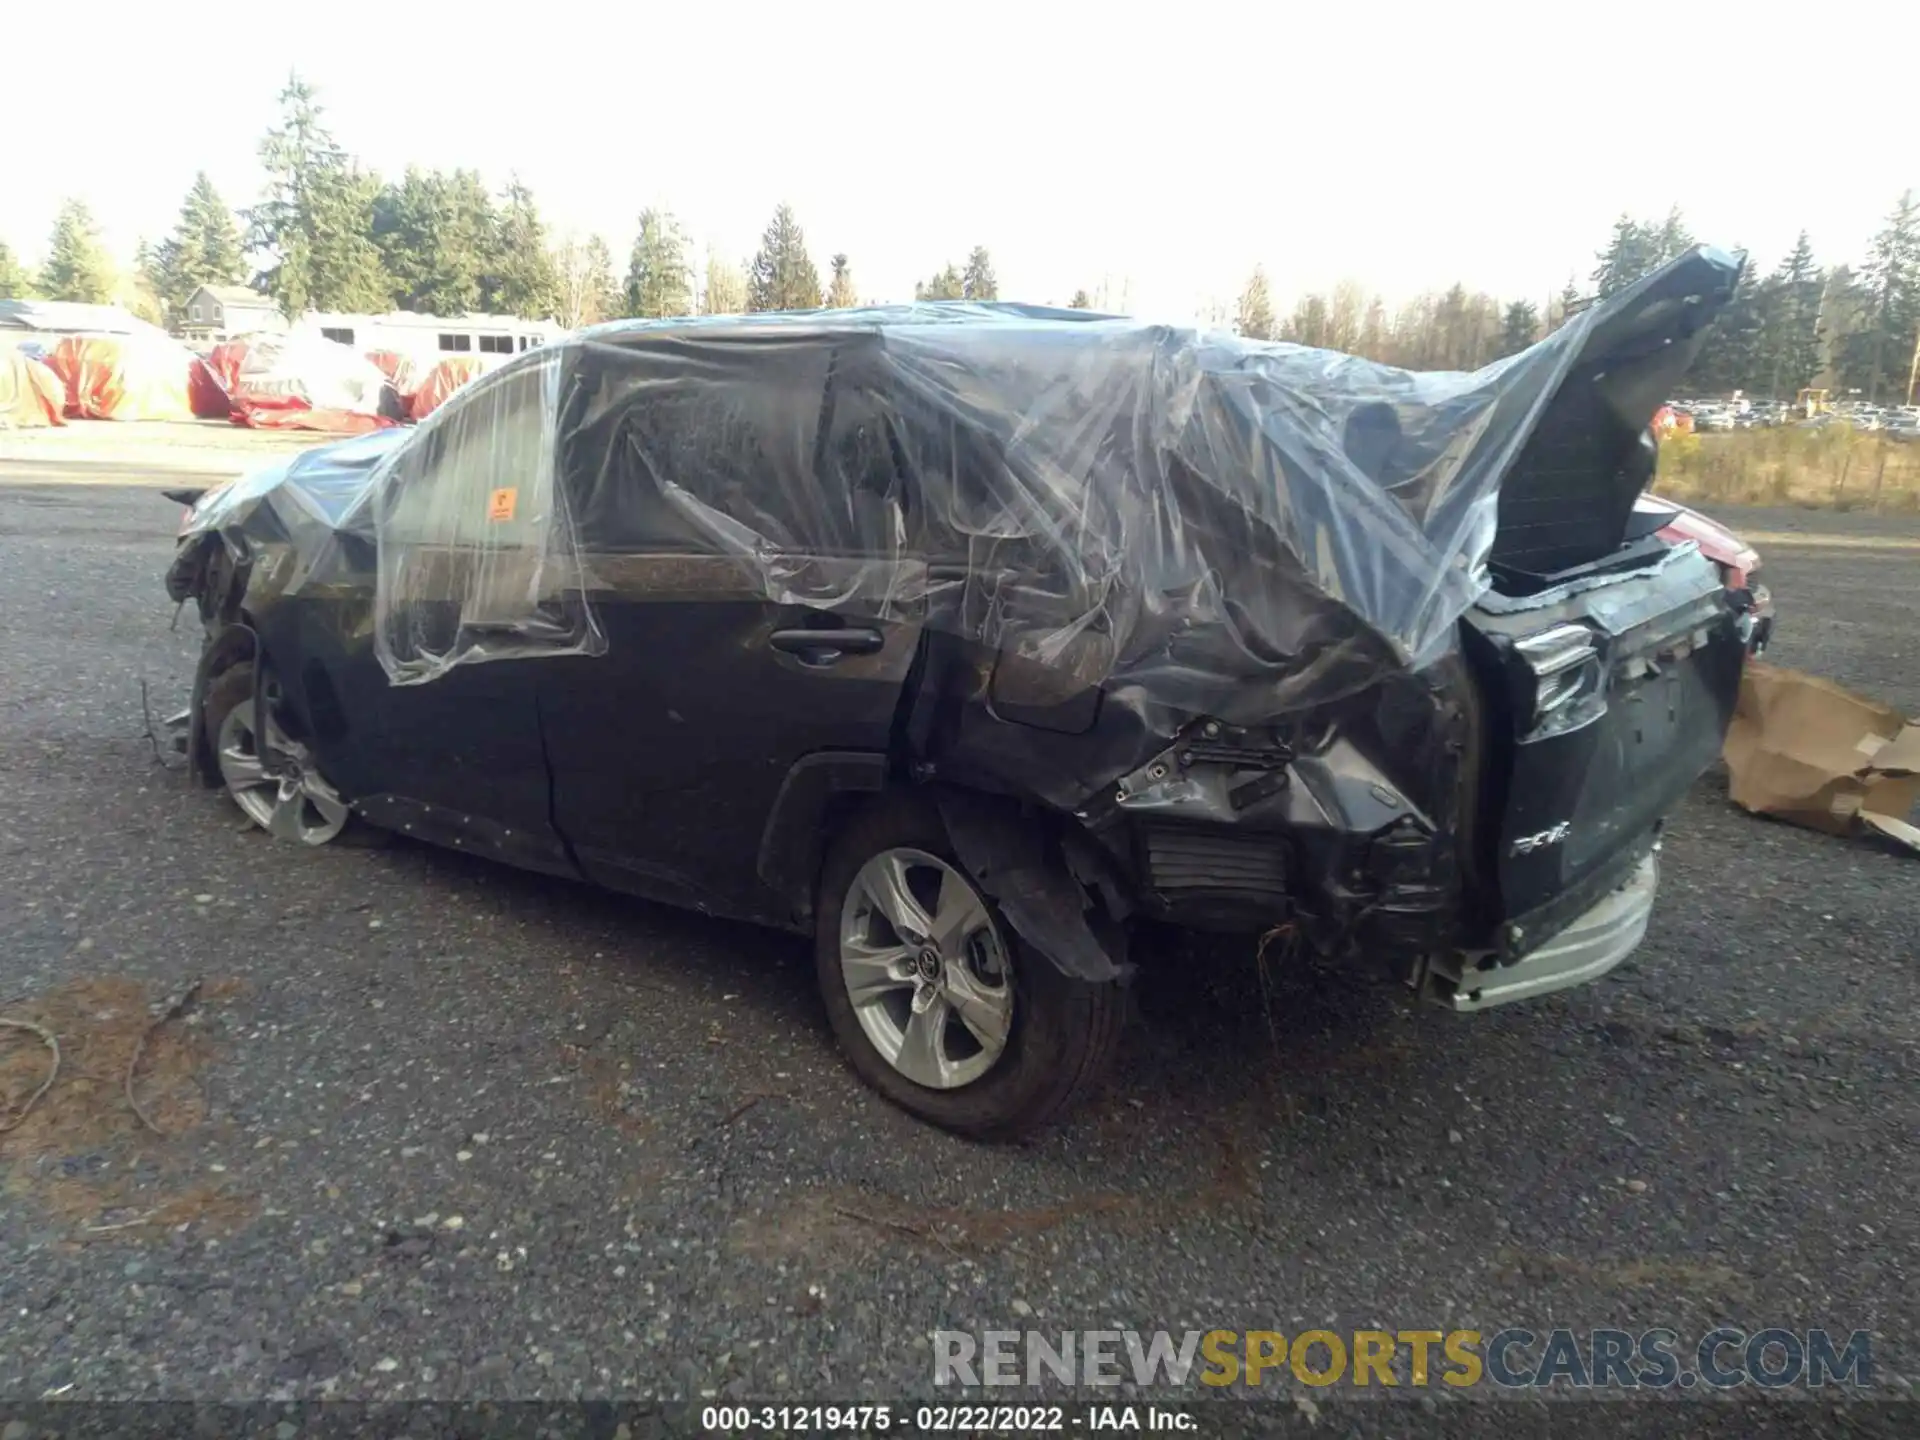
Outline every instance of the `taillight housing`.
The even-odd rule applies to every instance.
[[[1512,642],[1508,660],[1512,693],[1523,739],[1535,739],[1577,728],[1605,711],[1605,662],[1596,633],[1581,624],[1562,624]]]

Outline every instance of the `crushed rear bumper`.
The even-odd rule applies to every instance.
[[[1595,980],[1619,965],[1639,944],[1647,929],[1657,887],[1657,859],[1651,852],[1641,859],[1622,884],[1607,893],[1555,935],[1514,962],[1500,966],[1494,957],[1450,956],[1429,965],[1420,980],[1423,997],[1454,1011],[1466,1012],[1530,998]],[[1477,968],[1490,960],[1493,968]]]

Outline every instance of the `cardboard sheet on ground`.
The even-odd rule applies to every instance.
[[[1920,796],[1920,724],[1827,680],[1759,662],[1749,662],[1725,748],[1732,800],[1746,809],[1840,836],[1871,830],[1920,856],[1920,830],[1908,818]]]

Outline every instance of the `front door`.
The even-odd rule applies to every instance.
[[[379,546],[359,535],[338,535],[334,543],[365,555],[352,586],[316,586],[296,604],[300,690],[323,772],[374,821],[428,840],[535,869],[575,873],[551,820],[551,793],[540,732],[536,676],[581,639],[553,621],[541,597],[550,533],[553,366],[525,364],[473,384],[395,454],[377,500]],[[269,653],[285,653],[267,636]]]

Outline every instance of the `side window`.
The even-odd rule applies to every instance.
[[[355,332],[352,328],[336,327],[322,327],[320,331],[322,338],[351,346],[355,343]]]
[[[471,661],[601,652],[605,642],[586,598],[586,577],[567,507],[557,494],[556,411],[564,356],[556,352],[535,365],[475,381],[422,424],[378,481],[374,504],[376,541],[375,652],[393,684],[423,683]]]
[[[512,337],[507,335],[480,335],[478,347],[481,353],[505,354],[513,353]]]
[[[469,334],[454,334],[442,333],[437,336],[438,349],[443,352],[459,353],[470,352],[473,348],[473,337]]]
[[[406,568],[399,588],[419,601],[458,600],[462,624],[510,624],[524,618],[539,599],[536,591],[553,511],[554,444],[545,384],[548,367],[538,366],[471,387],[450,403],[401,458],[387,484],[380,537],[383,575],[392,563]]]
[[[387,512],[387,533],[404,544],[513,546],[528,543],[538,498],[527,492],[551,466],[550,425],[544,403],[543,369],[533,368],[473,387],[449,403],[433,428],[422,431],[394,471]]]
[[[901,468],[904,454],[898,442],[897,425],[870,392],[845,390],[836,392],[828,436],[818,475],[822,502],[844,511],[847,523],[842,533],[842,548],[866,556],[899,556],[907,546],[911,512],[916,503],[911,473]]]

